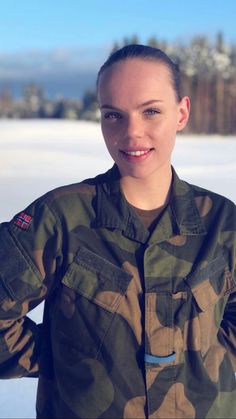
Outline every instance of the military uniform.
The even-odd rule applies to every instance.
[[[160,216],[151,234],[137,216],[120,191],[118,170],[115,165],[109,172],[81,183],[56,189],[37,200],[10,222],[1,224],[0,273],[0,378],[39,376],[37,407],[37,418],[236,418],[236,309],[235,250],[236,213],[234,204],[225,198],[180,180],[173,170],[171,201]],[[37,325],[25,315],[45,298],[43,325]]]

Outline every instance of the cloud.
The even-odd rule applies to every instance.
[[[110,51],[110,47],[106,46],[98,48],[59,48],[51,50],[34,50],[6,53],[0,52],[0,80],[26,80],[30,78],[47,77],[58,75],[71,75],[69,74],[92,72],[95,74],[106,58]]]

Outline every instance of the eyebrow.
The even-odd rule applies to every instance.
[[[163,100],[162,100],[152,99],[154,100],[150,100],[141,104],[137,106],[137,108],[141,108],[145,106],[151,105],[151,104],[163,102]],[[107,104],[103,104],[101,107],[101,109],[107,109],[120,110],[120,109],[112,105]]]

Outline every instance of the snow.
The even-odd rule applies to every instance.
[[[1,203],[0,222],[11,219],[14,214],[22,209],[39,196],[51,189],[63,184],[72,183],[105,171],[111,167],[112,163],[104,144],[99,124],[79,121],[45,120],[16,121],[2,120],[0,124],[0,189]],[[178,136],[173,157],[173,164],[179,176],[190,182],[222,194],[236,202],[236,137],[202,136],[185,135]],[[35,418],[35,399],[37,383],[37,379],[26,379],[6,380],[0,381],[0,418]],[[42,304],[30,314],[35,321],[40,322],[42,311]]]

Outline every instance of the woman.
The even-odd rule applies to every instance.
[[[0,369],[1,377],[39,376],[37,416],[43,418],[193,418],[235,417],[236,326],[235,321],[236,306],[235,257],[235,205],[225,198],[180,180],[171,165],[171,156],[177,131],[181,131],[188,121],[190,105],[189,98],[180,96],[178,68],[161,50],[139,45],[130,45],[114,53],[99,71],[97,84],[102,130],[107,147],[115,163],[111,171],[80,183],[56,189],[40,198],[8,223],[1,225],[0,271],[1,333]],[[29,310],[44,300],[45,304],[43,325],[35,325],[26,315]]]

